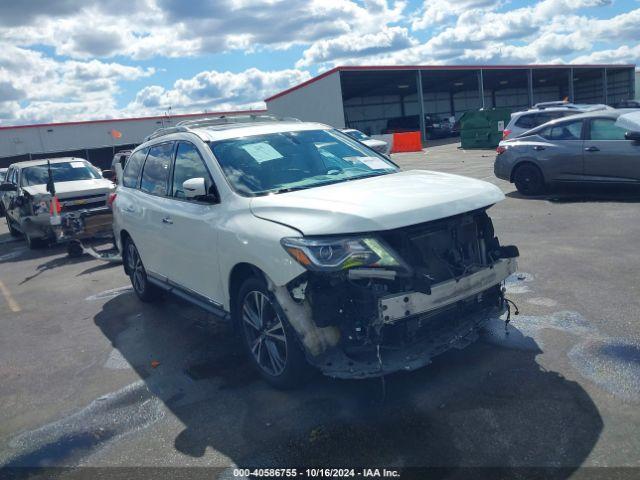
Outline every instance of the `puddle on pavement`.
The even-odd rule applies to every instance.
[[[627,401],[640,402],[640,343],[621,339],[602,339],[594,338],[585,341],[573,347],[569,354],[569,358],[573,367],[582,375],[613,395]]]
[[[532,274],[525,272],[516,272],[505,279],[504,284],[507,294],[521,294],[526,293],[531,291],[531,288],[526,284],[530,282],[535,278]]]
[[[489,343],[507,348],[531,351],[544,351],[544,345],[541,333],[542,329],[553,329],[579,336],[597,333],[597,329],[590,324],[580,313],[572,311],[562,311],[547,315],[540,316],[522,315],[513,315],[505,333],[504,318],[492,318],[485,328],[482,336],[483,340]]]
[[[115,392],[100,397],[81,410],[67,417],[34,430],[23,433],[12,439],[7,448],[0,452],[0,464],[9,467],[34,466],[61,466],[77,464],[78,460],[87,455],[94,449],[106,442],[148,426],[164,416],[163,402],[149,391],[143,381],[139,381]]]
[[[548,307],[554,307],[557,305],[557,301],[554,300],[550,298],[544,297],[536,297],[525,300],[528,303],[534,305]]]

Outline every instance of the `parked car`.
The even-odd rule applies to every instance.
[[[117,174],[118,170],[117,165],[120,165],[120,169],[124,169],[125,164],[131,153],[131,150],[121,150],[115,154],[112,160],[111,167],[112,176],[113,180],[117,181]]]
[[[585,113],[552,121],[529,131],[515,138],[502,141],[498,147],[494,170],[496,176],[514,183],[518,191],[526,195],[542,194],[549,184],[557,183],[594,182],[640,184],[640,133],[628,131],[616,125],[617,120],[625,110],[608,110]]]
[[[454,135],[451,123],[447,120],[440,120],[429,115],[425,115],[425,133],[427,139],[434,139],[450,137]],[[408,115],[410,116],[397,117],[388,119],[386,128],[384,133],[400,133],[420,130],[419,115]]]
[[[357,140],[371,148],[376,151],[383,154],[387,154],[389,150],[389,146],[387,142],[369,137],[369,136],[356,129],[343,129],[342,132]]]
[[[6,176],[7,168],[0,168],[0,184],[5,181]],[[0,191],[0,216],[4,216],[4,212],[2,200],[2,195],[3,197],[4,192]]]
[[[160,292],[169,291],[234,323],[255,368],[270,383],[281,388],[295,385],[313,366],[332,377],[363,378],[422,367],[441,352],[470,343],[488,319],[500,315],[507,308],[500,283],[516,269],[516,247],[501,247],[486,210],[505,197],[495,185],[474,179],[428,171],[400,171],[392,162],[332,127],[315,123],[267,121],[230,125],[223,119],[190,121],[157,132],[130,154],[113,204],[114,230],[125,268],[140,301],[154,301]]]
[[[626,100],[615,103],[612,108],[621,109],[635,109],[640,108],[640,100]]]
[[[10,233],[14,236],[24,235],[29,248],[36,248],[48,241],[60,242],[72,239],[80,239],[93,236],[111,230],[112,218],[107,203],[109,195],[115,190],[115,185],[110,181],[102,178],[98,170],[84,159],[67,157],[68,158],[44,159],[21,162],[10,165],[5,182],[0,185],[4,213]],[[53,186],[55,197],[51,192]]]
[[[518,136],[527,131],[553,120],[589,111],[596,111],[609,109],[606,105],[596,104],[592,105],[588,104],[576,104],[564,102],[547,102],[534,105],[534,107],[528,110],[512,113],[511,118],[503,133],[503,139],[513,138]]]

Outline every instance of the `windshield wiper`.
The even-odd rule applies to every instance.
[[[259,194],[268,194],[273,193],[277,194],[284,193],[312,188],[334,184],[355,180],[372,177],[395,173],[395,171],[385,172],[373,172],[368,174],[346,178],[317,183],[301,186],[287,187],[271,191],[259,192]]]

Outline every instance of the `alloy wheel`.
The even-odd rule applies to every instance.
[[[135,246],[131,241],[128,245],[127,256],[127,266],[131,276],[133,287],[137,292],[142,293],[145,291],[146,283],[146,276],[142,262]]]
[[[285,370],[287,359],[287,342],[283,323],[267,295],[259,291],[251,291],[245,296],[242,306],[242,322],[247,341],[252,355],[259,367],[266,373],[272,376],[278,376]]]

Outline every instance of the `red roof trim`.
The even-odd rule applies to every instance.
[[[128,121],[137,121],[182,118],[198,117],[207,115],[221,115],[262,114],[268,111],[264,109],[257,110],[246,110],[194,113],[186,114],[166,115],[144,117],[121,118],[81,121],[77,121],[54,123],[33,124],[12,126],[0,126],[0,130],[47,127],[54,127],[78,125],[96,124],[103,123],[114,123]]]
[[[318,81],[336,72],[349,71],[365,71],[410,70],[481,70],[518,69],[541,68],[635,68],[636,64],[534,64],[530,65],[406,65],[358,66],[338,66],[306,81],[278,93],[263,100],[267,102],[271,101],[310,84]]]

